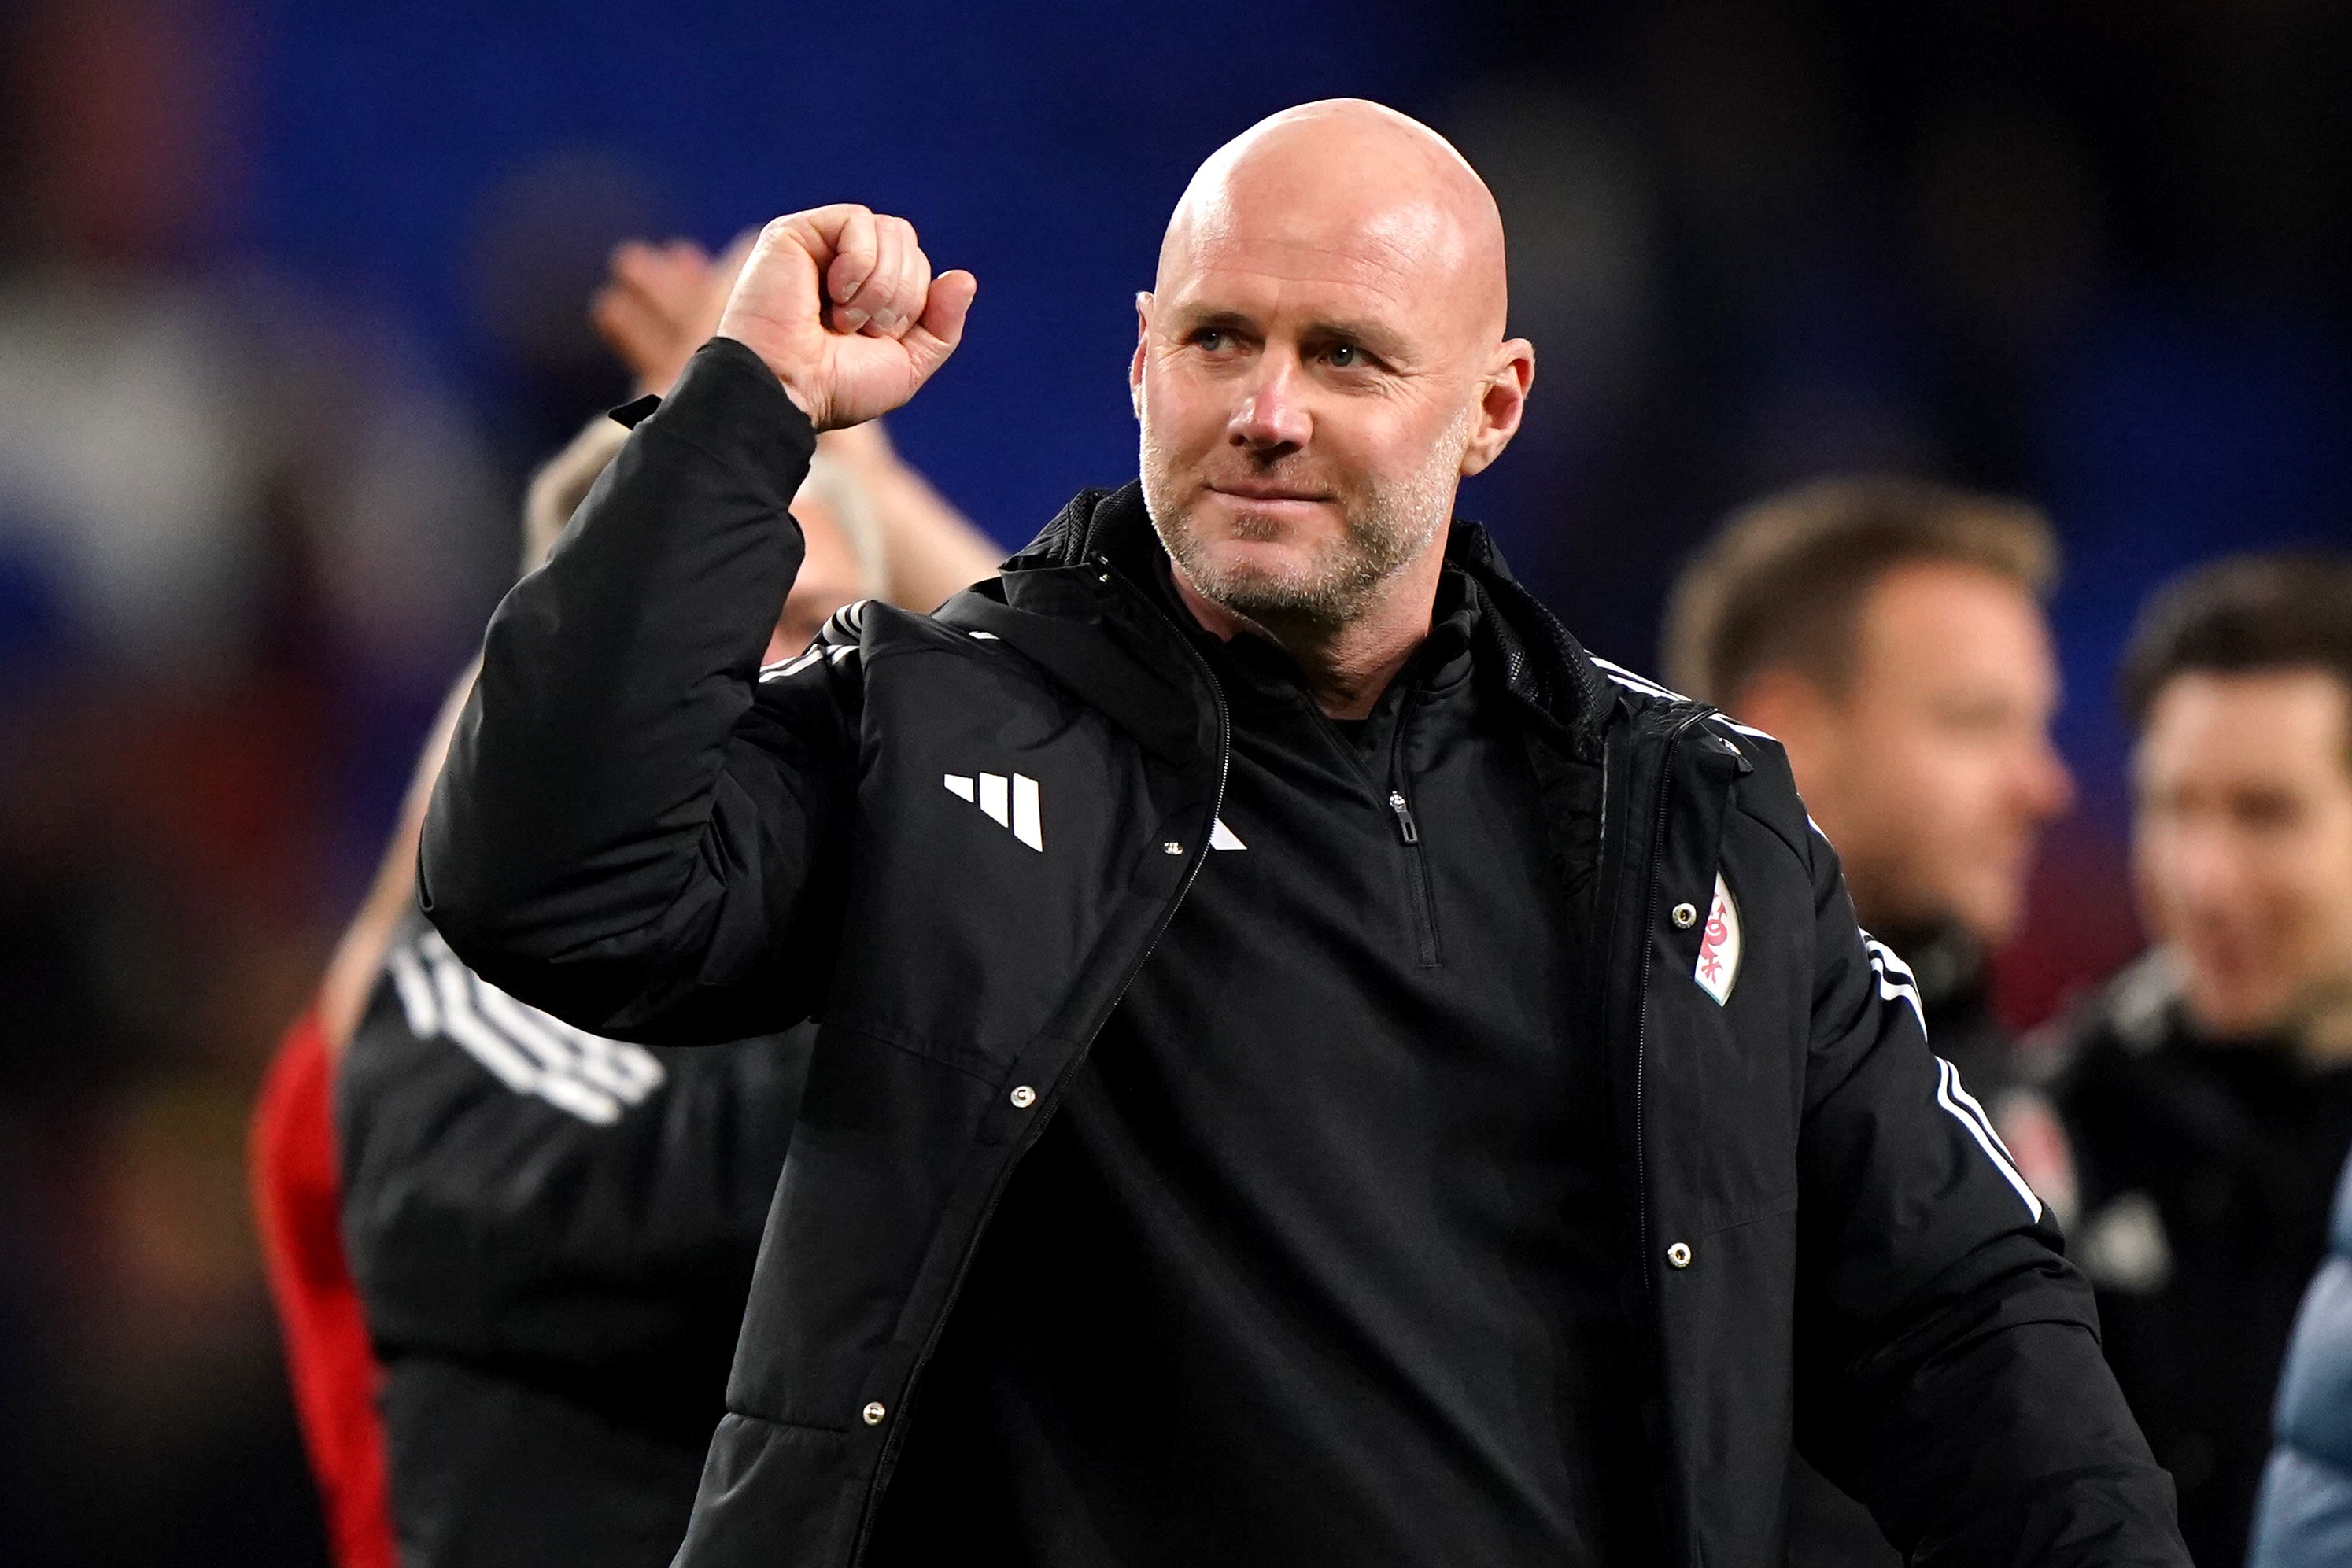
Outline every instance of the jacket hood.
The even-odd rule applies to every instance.
[[[1457,519],[1451,524],[1445,551],[1447,560],[1468,573],[1486,593],[1494,613],[1481,618],[1482,633],[1492,637],[1509,688],[1567,730],[1580,755],[1597,755],[1601,731],[1621,694],[1555,614],[1515,579],[1483,525]],[[1139,481],[1113,489],[1092,487],[1080,491],[1030,544],[1003,563],[1007,574],[1103,562],[1137,582],[1166,557],[1145,505]]]

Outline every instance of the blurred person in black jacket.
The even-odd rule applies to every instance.
[[[1664,653],[1669,683],[1781,739],[1812,816],[1841,854],[1861,921],[1912,963],[1933,1046],[1986,1101],[2010,1144],[2053,1142],[2047,1104],[2015,1083],[2011,1040],[1993,1010],[1984,956],[2016,927],[2039,829],[2068,807],[2072,783],[2048,737],[2060,684],[2042,606],[2058,570],[2058,549],[2043,517],[2019,502],[1891,476],[1820,479],[1764,499],[1732,517],[1678,580],[1668,608]],[[1791,1561],[1811,1564],[1897,1563],[1868,1513],[1799,1461]]]
[[[505,995],[458,963],[415,910],[418,827],[470,674],[435,728],[375,887],[273,1070],[257,1124],[257,1196],[301,1415],[341,1568],[404,1564],[659,1564],[677,1549],[717,1415],[758,1241],[795,1117],[809,1042],[806,1028],[700,1051],[660,1053],[573,1029]],[[992,570],[997,552],[901,464],[874,426],[830,442],[793,504],[812,552],[770,639],[775,657],[798,652],[841,605],[875,591],[927,604]],[[625,245],[593,315],[647,395],[658,395],[712,326],[740,255],[715,263],[697,246]],[[526,505],[524,566],[536,566],[623,443],[625,428],[602,415],[534,478]]]
[[[2330,1199],[2352,1135],[2352,556],[2275,555],[2236,558],[2200,570],[2163,591],[2146,609],[2124,664],[2124,697],[2138,737],[2133,761],[2135,872],[2153,948],[2052,1031],[2063,1047],[2054,1092],[2071,1145],[2082,1203],[2070,1249],[2096,1284],[2108,1357],[2158,1458],[2177,1477],[2183,1531],[2200,1563],[2240,1562],[2269,1441],[2272,1398],[2299,1297],[2325,1251]]]

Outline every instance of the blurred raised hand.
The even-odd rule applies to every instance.
[[[765,231],[751,229],[715,258],[691,241],[627,241],[614,250],[607,282],[592,301],[591,318],[602,337],[634,374],[639,393],[666,394],[696,349],[718,332],[738,279]],[[887,570],[887,596],[896,602],[924,610],[994,570],[1003,552],[896,453],[877,417],[823,428],[820,446],[848,472],[867,500]],[[919,322],[892,315],[893,308],[927,308],[944,287],[957,335],[970,298],[968,275],[951,274],[933,281],[908,225],[868,214],[874,245],[869,271],[859,275],[860,262],[829,266],[820,328],[829,336],[905,337]],[[535,566],[625,433],[601,417],[535,480],[527,513],[525,569]],[[953,349],[953,337],[917,342],[904,353],[937,353],[924,377]],[[862,238],[845,231],[865,226],[845,220],[840,230],[845,255]],[[772,309],[776,290],[770,286],[753,304],[754,313]],[[799,214],[777,223],[790,225],[816,214]],[[819,212],[854,214],[865,209],[837,208]]]
[[[689,240],[628,241],[616,247],[610,260],[608,280],[593,299],[590,317],[601,336],[634,374],[639,393],[666,394],[695,350],[715,334],[736,277],[758,237],[755,230],[738,238],[718,259]]]

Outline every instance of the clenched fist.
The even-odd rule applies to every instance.
[[[854,204],[834,204],[775,219],[765,225],[736,280],[718,325],[718,334],[739,340],[760,355],[819,431],[856,424],[889,412],[906,402],[954,351],[978,285],[970,272],[951,271],[934,278],[910,224]]]

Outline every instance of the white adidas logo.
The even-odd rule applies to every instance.
[[[1009,827],[1016,840],[1040,853],[1043,850],[1039,785],[1034,779],[1016,773],[1010,778],[984,771],[976,777],[944,774],[945,789],[966,801],[977,803],[982,811],[1000,825]]]
[[[984,772],[972,776],[944,774],[942,781],[947,791],[968,802],[975,803],[995,822],[1009,829],[1017,841],[1038,852],[1043,852],[1040,786],[1036,780],[1018,772],[1009,777]],[[1213,824],[1209,848],[1219,852],[1242,851],[1247,846],[1219,819]],[[1171,853],[1179,848],[1171,844]]]

